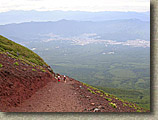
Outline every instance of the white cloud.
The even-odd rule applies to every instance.
[[[13,10],[39,10],[43,11],[54,10],[71,10],[76,11],[74,10],[87,11],[136,11],[140,12],[145,11],[149,11],[150,9],[150,0],[0,0],[0,12],[3,12]]]

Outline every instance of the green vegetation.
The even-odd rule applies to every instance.
[[[36,54],[32,51],[27,48],[12,41],[0,35],[0,52],[5,53],[9,54],[8,55],[8,56],[22,60],[29,61],[26,63],[32,62],[30,63],[34,63],[38,65],[44,65],[48,66],[47,65],[43,60],[42,58],[41,58]]]
[[[51,45],[44,45],[50,50],[46,51],[44,50],[43,45],[39,44],[31,44],[30,47],[34,47],[39,49],[35,51],[41,55],[46,60],[48,64],[52,65],[53,69],[57,72],[62,74],[66,74],[78,80],[94,86],[97,86],[113,88],[136,89],[149,89],[150,87],[150,48],[140,48],[125,46],[117,45],[113,45],[105,47],[105,45],[97,44],[91,44],[83,46],[76,46],[68,45],[71,43],[62,43],[58,44],[58,43],[54,41],[55,42],[51,42]],[[110,51],[114,51],[116,53],[112,55],[104,54],[104,55],[101,53],[106,53]],[[56,49],[56,46],[60,46],[63,48],[61,49]],[[52,62],[53,59],[53,64]]]
[[[131,109],[133,106],[129,104],[128,105]]]
[[[4,65],[0,64],[0,68],[4,67],[2,66]]]
[[[39,48],[35,51],[40,55],[53,67],[54,71],[59,73],[68,75],[73,78],[80,81],[94,86],[103,90],[107,93],[112,94],[124,100],[136,103],[138,105],[145,108],[150,109],[150,48],[145,48],[135,47],[116,45],[108,45],[106,48],[105,45],[97,44],[91,44],[83,46],[73,46],[68,42],[61,43],[52,41],[49,45],[45,43],[41,45],[41,43],[37,44],[30,44],[30,48]],[[101,53],[106,53],[110,51],[114,51],[116,53],[112,55],[104,54]],[[46,51],[44,50],[43,46],[45,46],[50,50]],[[56,49],[56,45],[62,47],[62,49]]]
[[[88,91],[94,94],[99,93],[101,97],[103,97],[103,95],[110,96],[111,98],[113,98],[114,96],[103,91],[103,90],[98,89],[96,87],[94,87],[85,83],[81,83],[86,86],[89,87],[89,88],[87,88]],[[104,97],[107,101],[112,101],[112,99],[106,97]],[[115,97],[115,99],[119,99]],[[93,89],[92,91],[91,89]],[[90,88],[91,88],[91,89]]]
[[[142,89],[140,90],[136,90],[130,89],[132,90],[126,89],[114,88],[110,88],[95,86],[96,88],[101,89],[103,90],[100,90],[105,92],[103,93],[107,93],[112,94],[116,96],[117,97],[118,97],[117,99],[123,102],[128,101],[136,104],[140,106],[149,110],[150,108],[150,92],[151,91]],[[113,95],[109,95],[111,96]]]
[[[136,104],[147,109],[150,109],[150,48],[145,48],[116,45],[108,45],[106,48],[105,45],[98,44],[91,44],[83,46],[70,46],[69,43],[60,43],[60,45],[55,41],[51,43],[53,44],[45,45],[50,50],[44,51],[43,45],[38,44],[31,44],[31,47],[37,47],[41,50],[36,50],[36,52],[40,54],[46,60],[48,64],[52,65],[53,69],[57,72],[62,74],[66,74],[75,79],[88,84],[94,86],[103,90],[107,93],[112,94],[122,99]],[[114,51],[116,53],[112,55],[104,54],[101,53],[106,53],[110,51]],[[56,46],[61,46],[62,49],[55,49]],[[50,51],[54,51],[53,53]],[[66,56],[63,55],[66,54]],[[53,64],[52,62],[53,59]]]
[[[43,72],[46,72],[46,70],[42,67],[40,65],[39,69]]]
[[[39,48],[34,51],[47,61],[47,63],[51,65],[55,72],[57,72],[61,74],[65,74],[75,79],[86,83],[95,86],[100,87],[106,91],[107,93],[102,92],[108,96],[107,92],[116,96],[125,100],[133,102],[143,107],[150,109],[150,48],[136,47],[127,46],[119,45],[108,45],[97,43],[99,44],[89,44],[81,46],[82,45],[71,45],[72,41],[62,40],[58,41],[54,41],[44,42],[29,42],[35,39],[39,39],[42,37],[42,39],[48,39],[52,36],[39,36],[37,34],[33,34],[29,30],[30,34],[27,38],[27,42],[28,42],[27,46],[30,48]],[[105,39],[113,37],[113,41],[118,39],[122,41],[119,37],[123,37],[123,41],[130,40],[140,38],[139,34],[136,38],[135,33],[141,33],[139,29],[131,29],[135,31],[129,39],[130,32],[127,30],[128,34],[125,34],[120,31],[118,31],[122,34],[116,33],[115,31],[112,32],[116,35],[112,36],[110,32],[110,34],[102,31],[98,36],[101,36],[101,39]],[[15,51],[13,55],[17,57],[23,56],[19,52],[19,56],[16,55],[17,51]],[[5,51],[5,47],[0,45],[0,51]],[[26,37],[22,38],[21,42],[22,41],[26,41]],[[109,52],[114,52],[114,54],[106,54]],[[70,36],[74,36],[74,31],[72,35],[70,31]],[[29,34],[26,31],[24,36]],[[12,50],[8,51],[11,55]],[[18,36],[22,33],[16,33]],[[14,33],[13,36],[18,38]],[[57,49],[58,46],[62,49]],[[124,28],[127,28],[126,24]],[[148,37],[142,37],[146,39]],[[35,58],[34,56],[30,58]],[[48,48],[48,50],[44,49]],[[65,36],[65,31],[64,34]],[[33,61],[36,62],[38,61]]]
[[[34,51],[44,58],[46,62],[52,66],[55,72],[57,72],[61,74],[65,74],[80,81],[91,85],[99,89],[100,92],[109,97],[111,93],[112,94],[118,97],[120,101],[124,102],[125,100],[136,104],[147,109],[150,109],[150,48],[145,48],[125,46],[113,45],[105,47],[105,44],[91,44],[83,46],[70,46],[70,42],[66,42],[60,43],[53,40],[50,44],[46,43],[39,43],[35,42],[35,43],[28,44],[29,48],[34,48],[32,47],[39,48]],[[11,53],[11,50],[9,50],[10,56],[22,59],[21,52],[18,57],[16,54],[18,52],[14,51],[15,55]],[[0,37],[0,51],[7,51],[2,47],[4,47],[2,42],[2,37]],[[106,53],[110,51],[114,51],[116,53],[112,55],[104,54],[101,53]],[[23,59],[27,58],[27,64],[31,63],[25,55]],[[63,49],[56,49],[56,46],[59,46]],[[45,51],[46,46],[49,50]],[[38,66],[40,64],[34,63]],[[96,88],[90,87],[94,90]]]
[[[46,70],[42,69],[42,72],[46,72]]]
[[[138,111],[142,110],[141,109],[141,107],[148,109],[149,108],[147,108],[143,105],[138,104],[141,106],[139,106],[133,103],[133,101],[130,102],[117,97],[111,94],[109,94],[99,88],[96,88],[92,86],[85,83],[80,82],[82,83],[82,84],[88,87],[87,90],[93,94],[97,94],[101,97],[106,98],[104,99],[110,102],[109,105],[110,105],[114,108],[117,108],[116,104],[110,101],[112,101],[112,97],[113,98],[122,102],[123,106],[125,107],[129,106],[128,107],[136,109]],[[120,91],[119,89],[115,89],[118,90],[118,94]],[[107,90],[108,92],[108,87]],[[106,89],[105,87],[104,89]],[[114,89],[113,87],[112,89]],[[132,91],[131,93],[133,93]]]
[[[127,106],[127,104],[125,103],[123,103],[123,106]]]
[[[101,97],[103,97],[102,93],[100,96]]]
[[[105,97],[104,98],[108,101],[112,101],[112,99]]]
[[[88,88],[86,89],[93,94],[96,94],[94,91]]]
[[[34,69],[32,69],[32,71],[37,71]]]
[[[13,64],[19,66],[19,64],[20,63],[16,62]]]
[[[100,91],[96,91],[98,93],[102,93]]]
[[[137,110],[136,112],[143,112],[141,110]]]
[[[116,104],[111,102],[111,103],[108,104],[110,105],[114,108],[117,108]]]
[[[140,110],[141,108],[133,104],[133,106],[135,109]]]

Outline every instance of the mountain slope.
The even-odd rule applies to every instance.
[[[9,40],[6,38],[0,35],[0,52],[4,53],[2,52],[4,52],[10,55],[11,57],[20,59],[21,60],[26,60],[24,61],[28,60],[26,61],[31,62],[35,64],[43,66],[42,65],[48,66],[39,56],[32,51],[27,48],[16,43],[10,40]]]
[[[51,80],[53,80],[53,76],[52,75],[53,71],[47,69],[48,65],[36,54],[30,50],[5,38],[2,36],[0,36],[0,94],[1,98],[0,100],[1,104],[0,107],[0,111],[3,107],[3,109],[8,108],[8,106],[16,106],[21,103],[25,100],[29,98],[33,94],[40,88],[44,86]]]
[[[34,53],[26,48],[11,41],[1,36],[0,37],[0,43],[1,47],[0,52],[0,101],[0,111],[9,112],[68,112],[150,112],[145,109],[140,107],[135,104],[124,101],[116,97],[105,92],[88,85],[75,80],[67,76],[67,82],[65,83],[62,81],[58,84],[53,72],[40,57]],[[28,55],[38,56],[34,58],[35,61],[30,61],[31,56],[24,56],[27,54],[23,54],[24,50]],[[35,60],[41,61],[41,64],[36,64]],[[64,76],[60,75],[62,78]],[[14,53],[18,52],[18,54]]]

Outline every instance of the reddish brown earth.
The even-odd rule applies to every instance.
[[[126,106],[124,106],[122,101],[119,100],[115,97],[96,92],[98,91],[86,86],[80,82],[71,78],[67,77],[67,82],[62,81],[58,83],[57,81],[47,69],[46,72],[42,72],[38,67],[35,68],[31,66],[24,64],[20,61],[9,57],[3,54],[0,54],[0,63],[4,65],[0,70],[0,111],[9,112],[135,112],[138,110],[133,107],[130,107],[130,105],[135,105],[130,103],[126,102]],[[113,108],[109,103],[116,103],[117,108]],[[88,88],[94,91],[97,94],[93,94],[87,90]],[[142,108],[138,109],[143,112],[149,112]],[[18,66],[14,65],[16,61],[20,64]],[[112,99],[110,101],[106,100],[104,97]],[[32,71],[33,68],[37,71]]]
[[[40,69],[36,68],[33,67],[27,64],[22,63],[20,60],[17,60],[8,56],[4,54],[0,54],[0,62],[3,66],[0,70],[0,111],[7,111],[9,107],[13,107],[12,106],[16,107],[24,101],[29,98],[37,91],[41,88],[43,87],[49,82],[53,80],[56,80],[51,76],[53,75],[46,70],[46,72],[42,72]],[[19,63],[19,65],[14,65],[15,61]],[[36,69],[36,71],[31,70],[33,69]]]

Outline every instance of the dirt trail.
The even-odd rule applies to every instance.
[[[58,82],[53,80],[33,94],[30,98],[19,104],[15,107],[10,107],[6,109],[6,112],[135,112],[138,110],[133,107],[130,106],[133,105],[126,102],[122,103],[122,101],[112,97],[104,95],[95,91],[95,94],[93,94],[86,89],[90,88],[84,85],[80,82],[71,78],[67,78],[67,83],[65,83],[62,80],[59,84]],[[117,108],[113,107],[108,103],[114,102],[117,106]],[[140,110],[146,112],[150,112],[148,111],[144,111],[141,107]],[[126,106],[122,105],[126,103]]]
[[[67,83],[64,83],[62,80],[60,83],[56,82],[53,81],[48,83],[47,85],[38,91],[30,98],[24,102],[18,107],[14,108],[10,108],[9,112],[10,111],[15,112],[15,111],[26,112],[62,112],[81,112],[85,109],[84,108],[81,104],[77,97],[79,97],[78,96],[73,86],[72,85],[77,81],[71,81],[69,79]]]

